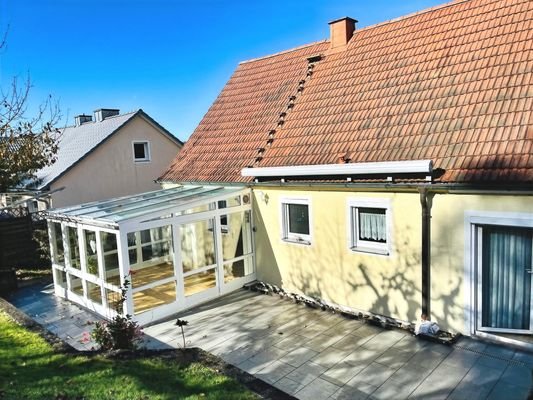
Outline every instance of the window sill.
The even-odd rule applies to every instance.
[[[356,246],[349,248],[354,252],[365,253],[369,254],[373,254],[385,256],[389,256],[390,254],[389,250],[387,249],[383,249],[364,247],[359,247],[361,246],[355,247]]]
[[[138,159],[134,160],[135,163],[144,164],[149,163],[152,161],[149,159]]]
[[[282,238],[282,242],[283,241],[287,243],[305,245],[309,246],[311,245],[311,241],[300,239],[286,238]]]

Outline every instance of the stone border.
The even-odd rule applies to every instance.
[[[276,400],[296,400],[296,398],[242,370],[199,348],[154,350],[142,349],[134,351],[122,350],[106,352],[98,351],[79,351],[35,321],[26,314],[1,297],[0,298],[0,310],[4,311],[19,324],[30,331],[36,333],[48,342],[56,352],[87,357],[93,357],[99,355],[114,359],[134,359],[152,357],[156,357],[169,360],[173,359],[183,363],[197,362],[207,367],[215,372],[232,378],[263,399]]]
[[[389,330],[394,329],[399,329],[407,331],[418,338],[436,343],[446,345],[454,345],[462,335],[461,333],[453,334],[449,332],[441,330],[435,335],[420,333],[416,336],[414,324],[403,321],[393,318],[369,312],[357,311],[352,310],[327,302],[320,298],[316,297],[311,297],[286,291],[275,285],[260,281],[254,281],[244,285],[242,289],[262,293],[268,295],[277,295],[282,299],[287,299],[297,304],[303,304],[310,308],[319,309],[337,314],[348,319],[357,320]]]

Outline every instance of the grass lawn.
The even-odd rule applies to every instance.
[[[249,391],[231,378],[218,374],[202,365],[197,363],[182,365],[172,360],[162,360],[154,357],[134,360],[114,360],[99,356],[89,357],[60,354],[54,352],[50,345],[35,333],[28,331],[11,320],[7,314],[0,310],[0,399],[147,399],[257,399],[256,395]]]

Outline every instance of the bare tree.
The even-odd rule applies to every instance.
[[[52,101],[51,96],[43,102],[33,116],[28,117],[27,110],[29,95],[32,85],[29,77],[21,81],[18,77],[14,77],[8,88],[0,87],[0,192],[4,192],[8,189],[22,186],[35,179],[37,170],[55,163],[60,131],[55,126],[60,120],[60,114],[58,104]],[[6,33],[0,41],[0,49],[5,48],[6,38]]]

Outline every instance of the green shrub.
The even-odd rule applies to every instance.
[[[104,321],[96,322],[93,330],[91,336],[100,347],[102,349],[106,351],[123,349],[130,350],[136,349],[138,345],[142,340],[143,333],[141,328],[138,323],[132,320],[132,316],[128,314],[123,315],[123,305],[126,300],[127,289],[130,283],[129,279],[125,276],[124,284],[121,288],[121,299],[118,301],[115,309],[118,314],[110,321]]]

